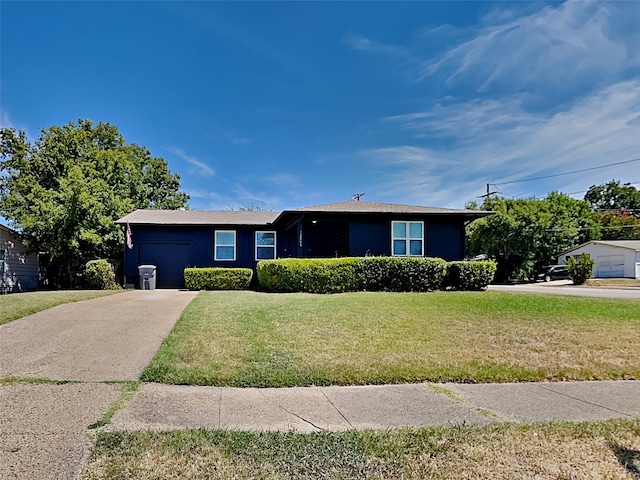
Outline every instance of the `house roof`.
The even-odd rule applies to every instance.
[[[629,249],[636,251],[640,251],[640,240],[609,240],[605,241],[601,240],[590,242],[593,243],[600,244],[610,246],[622,248]]]
[[[269,225],[279,216],[279,212],[251,211],[216,211],[194,210],[144,210],[138,209],[115,222],[119,224],[164,225],[235,225],[239,226],[244,225]]]
[[[413,214],[459,214],[478,213],[486,215],[494,213],[489,212],[461,209],[454,209],[433,207],[385,203],[361,201],[352,200],[343,202],[331,203],[288,210],[294,212],[331,213],[390,213]]]
[[[240,225],[255,226],[272,224],[285,215],[309,213],[359,214],[384,213],[418,215],[416,214],[444,215],[448,214],[461,215],[470,220],[493,214],[493,212],[420,206],[373,202],[357,201],[356,200],[305,207],[277,212],[251,211],[215,211],[193,210],[136,210],[115,222],[119,224],[168,225]]]
[[[640,251],[640,240],[594,240],[582,244],[562,252],[559,256],[561,256],[590,244],[595,244],[604,245],[612,247],[622,248],[632,250],[637,252]]]

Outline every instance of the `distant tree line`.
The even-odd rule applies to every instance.
[[[498,267],[495,280],[505,280],[509,278],[528,278],[542,266],[556,263],[559,253],[591,240],[619,240],[640,239],[640,192],[635,187],[613,180],[605,184],[591,186],[582,200],[572,198],[565,194],[553,191],[545,198],[509,199],[501,197],[486,197],[482,203],[473,202],[467,203],[467,208],[494,211],[495,214],[472,223],[467,230],[467,247],[469,256],[485,254],[497,261]]]

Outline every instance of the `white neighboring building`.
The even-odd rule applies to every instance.
[[[623,277],[640,279],[640,240],[599,240],[585,243],[561,254],[558,258],[558,264],[566,264],[567,257],[580,255],[587,252],[595,260],[594,269],[594,277],[599,278],[610,278]]]
[[[24,255],[24,248],[19,234],[3,225],[0,225],[0,294],[16,292],[31,291],[38,289],[38,277],[39,273],[38,254]]]

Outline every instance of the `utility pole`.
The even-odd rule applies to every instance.
[[[491,191],[490,189],[490,185],[492,184],[487,183],[486,186],[486,194],[480,196],[479,198],[489,198],[490,196],[495,194],[499,192],[495,191]]]

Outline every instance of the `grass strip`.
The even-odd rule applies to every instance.
[[[123,388],[117,399],[111,404],[106,412],[98,421],[93,424],[89,425],[88,429],[95,429],[100,428],[110,423],[115,413],[126,406],[127,403],[133,398],[140,388],[141,382],[135,381],[126,381],[122,382],[104,382],[106,383],[115,384],[113,383],[123,384]]]
[[[92,290],[70,291],[43,291],[4,295],[0,295],[0,325],[4,324],[22,317],[63,304],[81,301],[95,298],[122,292],[122,290]]]
[[[174,384],[267,387],[376,384],[418,382],[497,382],[640,379],[640,300],[630,300],[521,294],[506,292],[460,292],[404,293],[364,292],[329,295],[295,294],[273,294],[245,292],[201,292],[187,308],[151,363],[142,374],[141,380]]]
[[[584,478],[633,479],[640,469],[640,419],[588,423],[494,424],[487,426],[460,425],[448,427],[370,431],[323,432],[310,434],[266,432],[245,432],[201,430],[116,432],[102,432],[97,435],[96,444],[81,476],[81,480],[101,480],[118,478],[155,479],[159,478],[188,479],[214,478],[219,479],[370,479],[449,478],[486,479],[536,478],[542,480],[564,478]]]

